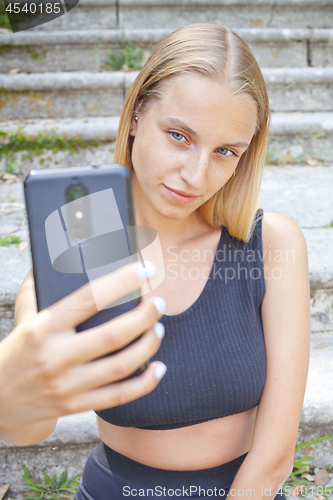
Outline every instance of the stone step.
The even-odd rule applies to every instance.
[[[62,470],[67,469],[70,477],[82,472],[86,459],[93,448],[99,441],[96,428],[95,415],[93,411],[59,418],[57,426],[53,434],[45,441],[32,446],[18,447],[0,441],[0,459],[3,465],[0,469],[0,484],[11,483],[10,496],[19,500],[23,500],[22,463],[26,464],[30,470],[40,476],[43,469],[49,475],[58,474],[58,479]],[[297,442],[306,442],[332,433],[333,419],[333,401],[331,391],[333,380],[332,358],[333,354],[333,336],[320,334],[311,338],[310,366],[305,396]],[[321,467],[333,464],[332,439],[314,445],[311,451],[304,449],[299,451],[296,457],[302,457],[305,453],[312,456],[311,465]]]
[[[11,70],[18,69],[28,73],[37,73],[53,71],[99,71],[104,68],[111,50],[116,47],[116,43],[119,39],[142,48],[144,62],[155,45],[172,31],[167,29],[147,29],[143,30],[134,29],[130,30],[82,30],[53,32],[45,31],[24,31],[20,33],[0,33],[0,72],[7,73]],[[301,29],[254,28],[250,29],[238,29],[237,33],[247,42],[256,57],[260,67],[302,67],[306,66],[321,67],[333,66],[333,29]]]
[[[326,0],[322,1],[300,0],[256,0],[193,0],[189,1],[161,0],[120,0],[119,7],[119,27],[124,28],[134,28],[138,25],[142,28],[148,28],[152,26],[170,28],[179,27],[188,23],[214,21],[222,23],[233,28],[261,27],[270,28],[291,28],[298,27],[327,28],[332,27],[333,21],[332,3]]]
[[[31,29],[34,31],[42,31],[83,30],[90,29],[95,30],[114,29],[119,27],[119,0],[80,0],[76,7],[64,15],[49,22]]]
[[[55,118],[77,118],[89,116],[116,116],[120,114],[126,92],[139,72],[125,72],[117,71],[100,73],[84,72],[69,72],[30,74],[0,75],[0,121],[16,119]],[[273,112],[304,112],[333,111],[333,68],[263,68],[262,72],[266,82],[270,99],[270,105]]]
[[[31,169],[68,167],[81,165],[104,164],[108,163],[112,160],[119,119],[118,117],[88,117],[80,119],[50,120],[15,120],[0,123],[0,130],[8,133],[16,131],[20,128],[26,133],[33,137],[40,131],[47,134],[51,131],[64,136],[65,140],[77,137],[87,142],[87,149],[78,148],[71,154],[67,151],[60,150],[55,153],[51,150],[45,150],[44,154],[39,155],[35,154],[30,160],[27,150],[13,155],[13,159],[18,165],[14,170],[15,174],[26,175]],[[267,162],[288,163],[291,157],[294,161],[307,160],[311,163],[313,158],[333,162],[333,113],[273,113],[268,151]],[[4,157],[0,158],[0,171],[5,170],[9,162]],[[98,141],[98,146],[92,146],[90,141]]]
[[[333,334],[333,258],[331,250],[333,246],[333,200],[332,196],[333,176],[333,165],[325,167],[320,166],[312,167],[297,166],[277,167],[266,167],[260,192],[259,202],[267,212],[276,212],[284,214],[295,220],[301,227],[307,242],[309,257],[309,266],[311,290],[311,325],[312,333],[316,335],[322,333]],[[13,311],[16,295],[20,285],[31,266],[30,248],[21,251],[13,245],[9,247],[0,247],[0,274],[2,278],[0,289],[0,329],[3,337],[14,328]],[[28,234],[23,196],[22,183],[13,184],[5,183],[0,186],[0,235],[18,235],[23,240],[28,240]]]
[[[0,100],[1,114],[1,119],[14,119],[19,116],[24,119],[93,116],[110,116],[119,115],[123,104],[128,74],[123,72],[101,73],[79,72],[66,72],[56,73],[48,72],[40,74],[32,74],[0,75],[0,86],[2,93]]]
[[[135,29],[139,26],[143,29],[148,29],[152,27],[174,29],[186,24],[197,22],[217,21],[233,28],[250,28],[254,27],[271,28],[330,28],[333,24],[333,14],[331,0],[257,0],[135,0],[80,0],[79,4],[67,14],[33,29],[35,31],[91,29],[101,30],[114,28],[129,29]]]
[[[51,131],[64,136],[65,140],[77,137],[86,142],[88,147],[84,148],[80,147],[76,148],[72,153],[60,149],[56,152],[49,150],[45,150],[44,154],[38,155],[34,154],[30,160],[26,151],[15,153],[12,159],[19,165],[12,172],[23,176],[33,169],[71,167],[75,166],[100,165],[109,163],[113,161],[115,142],[119,121],[119,117],[89,117],[80,119],[54,120],[16,120],[9,122],[4,122],[0,123],[0,130],[5,132],[16,131],[20,128],[26,133],[33,137],[40,131],[47,133]],[[4,156],[0,158],[0,171],[6,170],[8,162]],[[91,141],[98,141],[98,146],[91,145]],[[332,161],[333,159],[333,147],[332,149]]]

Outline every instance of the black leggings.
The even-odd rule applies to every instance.
[[[185,471],[173,471],[154,468],[136,462],[116,452],[101,442],[90,453],[83,471],[82,482],[73,500],[124,500],[128,498],[132,500],[136,497],[141,498],[169,500],[173,499],[184,500],[189,497],[193,500],[204,497],[217,498],[225,500],[237,472],[247,454],[241,456],[225,464],[208,469]],[[239,490],[237,496],[244,496],[244,500],[254,500],[254,492]],[[287,500],[282,492],[276,495],[275,500]]]

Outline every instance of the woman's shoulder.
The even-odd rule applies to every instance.
[[[300,239],[304,239],[303,233],[300,227],[296,221],[289,217],[285,215],[279,213],[271,212],[267,212],[263,211],[262,220],[262,228],[263,240],[269,243],[273,244],[277,242],[280,243],[287,242],[291,243]]]
[[[296,221],[289,217],[279,213],[263,211],[262,219],[262,239],[264,264],[268,266],[273,262],[277,262],[287,255],[283,256],[283,252],[293,251],[302,252],[307,251],[306,243],[304,235],[300,227]],[[278,255],[273,256],[274,251]]]

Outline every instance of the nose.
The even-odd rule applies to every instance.
[[[181,178],[185,181],[192,191],[196,193],[201,193],[205,185],[206,178],[207,172],[209,165],[210,160],[210,156],[206,151],[202,151],[189,155],[181,169],[180,174]]]

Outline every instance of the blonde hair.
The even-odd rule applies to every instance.
[[[256,129],[250,144],[238,163],[235,177],[200,207],[203,218],[213,227],[227,227],[230,235],[247,242],[251,236],[255,223],[255,215],[259,206],[257,202],[264,166],[270,119],[269,103],[266,86],[260,69],[251,50],[239,36],[225,26],[215,23],[198,23],[184,26],[168,36],[155,47],[139,74],[127,93],[121,115],[115,150],[114,161],[132,169],[131,152],[134,138],[128,134],[134,112],[144,112],[152,100],[160,98],[159,88],[164,80],[184,72],[199,74],[212,79],[221,79],[234,94],[251,96],[257,107],[257,120]]]

